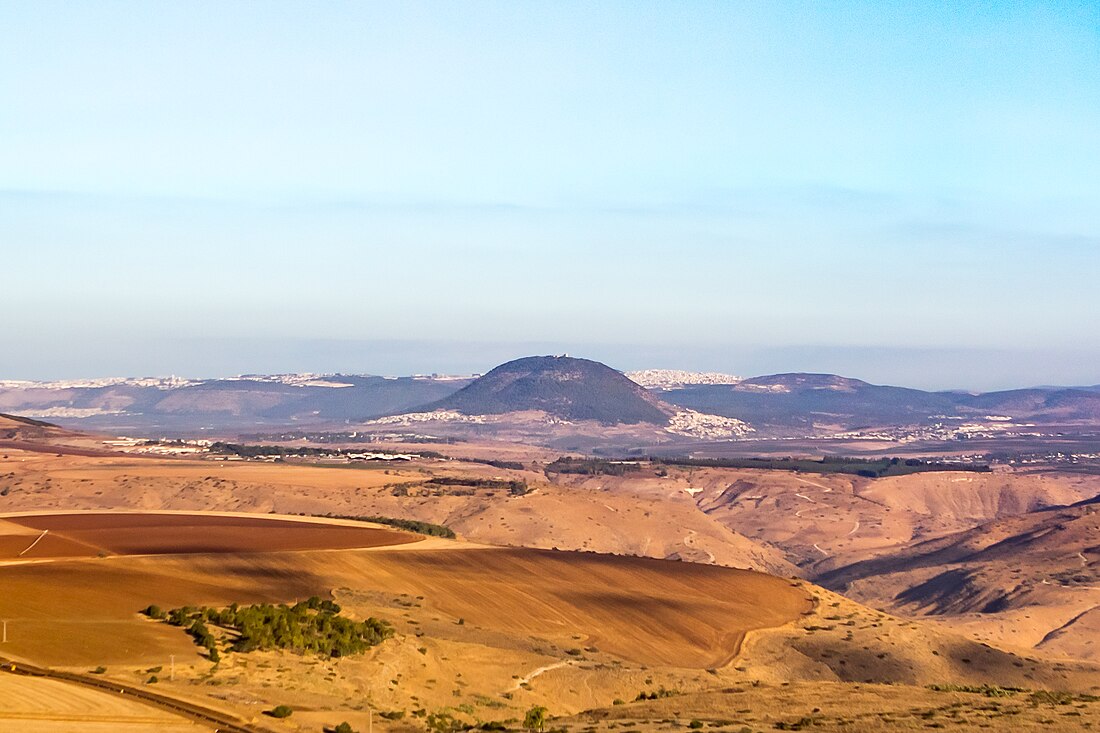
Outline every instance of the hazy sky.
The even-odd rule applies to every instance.
[[[699,368],[745,373],[810,369],[930,388],[1100,382],[1100,5],[1094,2],[996,3],[567,3],[51,3],[0,2],[0,379],[163,373],[206,375],[297,370],[374,372],[479,371],[532,350],[560,350],[607,360],[612,366]]]

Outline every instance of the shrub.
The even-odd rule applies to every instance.
[[[427,730],[431,733],[454,733],[463,727],[459,721],[455,719],[453,715],[444,711],[437,711],[427,716],[425,722]]]
[[[264,713],[274,718],[284,719],[291,716],[293,712],[292,708],[284,704],[280,704],[268,711]]]
[[[639,701],[654,700],[671,697],[680,694],[678,690],[668,690],[662,686],[658,690],[649,692],[643,691],[639,692],[634,701]]]
[[[532,707],[526,712],[523,723],[524,727],[530,730],[543,730],[547,717],[548,711],[546,707],[536,705]]]

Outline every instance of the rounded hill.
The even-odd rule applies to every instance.
[[[670,409],[640,386],[619,372],[599,362],[564,356],[533,356],[519,359],[500,365],[452,395],[422,408],[426,410],[451,410],[470,415],[488,415],[537,410],[557,418],[570,421],[591,420],[606,424],[622,424],[649,423],[663,425],[668,423]]]

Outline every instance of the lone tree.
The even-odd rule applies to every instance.
[[[548,711],[546,707],[542,706],[534,706],[526,712],[523,725],[526,729],[533,730],[543,731],[546,720]]]

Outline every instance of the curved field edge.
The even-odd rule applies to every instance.
[[[270,515],[180,512],[80,512],[15,513],[0,515],[0,561],[121,555],[269,552],[273,551],[364,548],[412,543],[421,540],[421,536],[382,525],[344,520],[318,521],[308,518]]]

